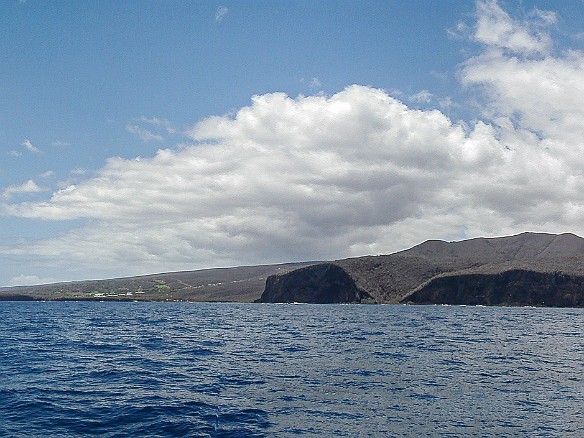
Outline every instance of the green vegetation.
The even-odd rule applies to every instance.
[[[34,286],[6,287],[0,289],[0,300],[63,300],[122,301],[215,301],[252,302],[259,298],[264,289],[266,278],[271,275],[288,271],[312,263],[298,263],[296,264],[266,265],[228,268],[222,268],[157,274],[133,277],[60,283]]]

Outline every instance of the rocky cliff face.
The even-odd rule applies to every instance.
[[[285,303],[291,303],[295,302],[324,304],[325,303],[360,303],[371,299],[368,293],[357,287],[354,280],[339,266],[332,263],[325,263],[296,270],[282,275],[273,275],[267,278],[265,290],[258,302]]]
[[[480,238],[457,242],[428,241],[410,249],[389,255],[358,257],[317,265],[269,278],[261,302],[354,302],[448,304],[518,305],[584,307],[584,239],[572,234],[523,233],[515,236],[496,238]]]
[[[573,307],[584,307],[584,277],[556,272],[539,272],[524,270],[510,270],[497,273],[483,274],[454,274],[434,278],[423,285],[402,300],[403,303],[426,304],[484,305]]]

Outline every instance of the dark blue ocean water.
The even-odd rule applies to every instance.
[[[584,436],[584,310],[564,309],[419,306],[206,304],[184,303],[1,303],[0,311],[0,436],[20,437],[137,436],[249,437],[332,436]]]

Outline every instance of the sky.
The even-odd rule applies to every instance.
[[[527,231],[584,233],[584,1],[542,0],[227,1],[7,0],[0,2],[0,287],[219,267],[340,258],[391,253],[431,239],[453,240],[510,235]]]

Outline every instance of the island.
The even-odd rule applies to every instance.
[[[409,249],[388,255],[357,257],[304,267],[268,278],[265,289],[258,302],[363,303],[394,303],[474,305],[584,307],[584,239],[573,234],[528,233],[513,236],[493,238],[478,238],[455,242],[431,240]]]
[[[6,287],[0,288],[0,300],[16,300],[171,301],[289,303],[429,304],[523,306],[584,307],[584,239],[572,233],[555,234],[526,232],[512,236],[489,238],[484,237],[452,242],[429,240],[409,249],[386,255],[366,256],[334,260],[210,269],[156,274],[114,279],[81,281],[32,286]]]

